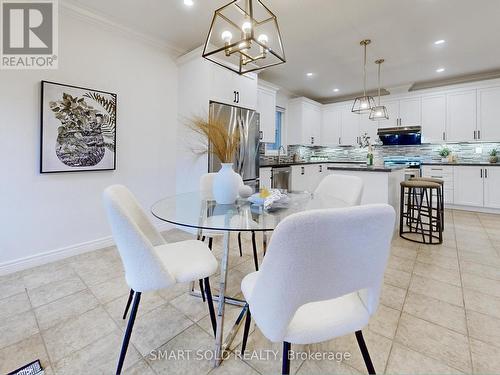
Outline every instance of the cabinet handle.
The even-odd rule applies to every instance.
[[[314,144],[314,137],[311,137],[311,144]]]
[[[304,175],[305,173],[305,167],[301,167],[301,175]]]
[[[483,170],[485,171],[485,178],[489,178],[488,177],[487,169]]]
[[[483,178],[483,169],[481,169],[480,172],[480,177]]]
[[[322,165],[319,165],[319,171],[321,174],[322,170]]]
[[[478,140],[482,139],[481,138],[481,130],[478,130],[477,133]]]
[[[445,132],[443,132],[443,140],[446,140]]]
[[[476,131],[474,131],[474,140],[478,139],[476,137]]]
[[[338,142],[340,146],[341,143],[341,138],[340,136]]]
[[[259,131],[259,140],[262,140],[263,138],[263,131],[261,131],[263,130]]]

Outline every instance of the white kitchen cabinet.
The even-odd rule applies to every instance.
[[[379,126],[384,128],[389,127],[421,125],[421,104],[419,96],[418,98],[410,98],[398,100],[382,100],[382,105],[386,106],[387,111],[389,116],[389,120],[383,120],[379,121]]]
[[[272,185],[272,168],[270,167],[264,167],[259,169],[259,180],[260,184],[259,184],[261,189],[264,188],[271,189]]]
[[[400,118],[399,125],[402,126],[416,126],[421,125],[421,101],[420,97],[415,98],[403,99],[399,101],[399,120]]]
[[[500,188],[499,190],[500,182],[500,165],[495,167],[485,167],[483,175],[484,175],[484,207],[489,208],[493,208],[500,209]]]
[[[259,86],[258,90],[257,99],[257,110],[260,115],[260,137],[262,142],[269,143],[275,143],[276,127],[276,91],[268,88]]]
[[[251,109],[256,109],[257,105],[257,77],[255,74],[239,75],[229,70],[214,64],[211,65],[210,99],[216,101],[223,103]]]
[[[426,143],[439,142],[446,140],[446,96],[444,95],[423,96],[421,106],[422,120],[421,124],[422,128],[422,142]]]
[[[395,127],[399,126],[399,101],[395,100],[386,100],[382,99],[381,104],[385,106],[389,117],[389,119],[385,120],[380,120],[379,123],[379,127],[382,128],[386,128]]]
[[[329,108],[323,111],[322,117],[321,138],[321,144],[325,146],[336,146],[340,144],[341,132],[341,110],[338,108]]]
[[[489,141],[496,142],[500,141],[500,87],[495,87],[491,88],[479,89],[477,92],[477,104],[478,108],[477,121],[478,138],[482,141]]]
[[[442,179],[444,183],[444,198],[445,204],[454,204],[454,166],[436,165],[423,165],[422,168],[422,177]]]
[[[484,182],[484,171],[482,167],[474,166],[456,166],[454,169],[454,204],[458,205],[483,207],[484,202],[483,198],[484,194],[483,188]]]
[[[341,114],[341,145],[355,145],[359,143],[359,138],[360,134],[359,127],[360,117],[362,115],[355,113],[351,112],[351,106],[343,106]]]
[[[290,168],[292,168],[292,172],[290,184],[290,191],[304,191],[308,190],[309,186],[309,180],[311,176],[307,172],[311,171],[310,170],[307,165],[294,165]]]
[[[447,95],[447,114],[446,135],[447,141],[464,141],[477,140],[476,115],[477,104],[476,101],[476,90],[468,90],[455,93],[451,93]]]
[[[321,112],[321,104],[306,98],[300,97],[289,101],[288,112],[288,128],[287,132],[288,138],[288,144],[313,145],[320,145],[322,113]]]

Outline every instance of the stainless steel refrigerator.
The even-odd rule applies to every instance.
[[[241,142],[239,150],[236,153],[234,161],[234,171],[241,175],[245,184],[257,190],[259,187],[259,154],[260,132],[259,114],[256,111],[234,106],[223,104],[216,102],[210,102],[210,119],[215,119],[226,123],[230,132],[239,132]],[[220,160],[209,151],[208,166],[208,172],[218,172],[221,166]]]

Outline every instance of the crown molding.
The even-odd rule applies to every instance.
[[[462,75],[450,77],[438,80],[433,80],[417,82],[412,85],[408,90],[409,92],[439,87],[455,85],[463,84],[500,78],[500,68],[495,70],[485,71]]]
[[[178,47],[174,46],[162,39],[152,35],[138,31],[92,11],[83,7],[82,7],[63,0],[59,2],[61,11],[67,12],[72,15],[83,21],[106,28],[109,31],[114,32],[122,36],[126,35],[138,41],[162,50],[174,57],[181,55],[184,51]]]

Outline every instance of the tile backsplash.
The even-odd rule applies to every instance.
[[[357,161],[362,162],[366,161],[367,148],[353,147],[334,147],[312,146],[292,145],[287,147],[287,156],[283,156],[282,160],[287,162],[292,160],[294,154],[297,154],[301,161],[323,160],[336,161]],[[444,146],[441,144],[421,144],[423,145],[400,146],[374,146],[374,156],[375,164],[383,164],[384,158],[397,156],[404,157],[417,157],[427,162],[434,161],[441,161],[439,150]],[[488,161],[490,150],[495,149],[500,150],[500,142],[496,143],[455,143],[446,145],[457,158],[457,162],[484,162]],[[278,157],[272,156],[265,156],[262,151],[261,156],[261,163],[266,163],[275,162]]]

